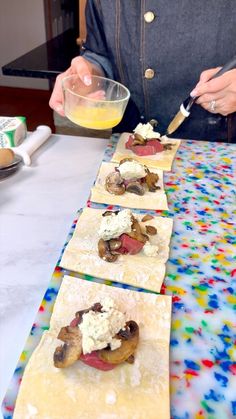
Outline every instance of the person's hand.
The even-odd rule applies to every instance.
[[[200,104],[203,108],[213,113],[218,113],[225,116],[236,111],[236,69],[231,70],[216,78],[211,80],[209,79],[220,70],[220,66],[219,68],[210,69],[203,72],[201,74],[199,82],[191,93],[191,97],[198,97],[196,103]]]
[[[85,85],[91,85],[91,74],[103,75],[103,74],[99,67],[96,66],[80,56],[73,59],[69,68],[64,72],[57,76],[52,94],[50,98],[49,105],[55,111],[62,116],[65,116],[63,106],[64,101],[62,87],[61,82],[63,78],[70,75],[75,74],[79,75],[79,76]]]

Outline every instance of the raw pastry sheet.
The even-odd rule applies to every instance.
[[[16,404],[14,419],[38,418],[43,419],[59,419],[63,418],[74,419],[157,419],[169,419],[170,415],[169,400],[169,343],[171,316],[171,297],[144,293],[93,283],[69,276],[65,276],[56,301],[50,324],[50,329],[43,336],[26,367]],[[134,364],[124,363],[111,371],[105,372],[97,370],[86,365],[79,361],[68,369],[56,369],[53,364],[53,354],[56,346],[63,343],[56,338],[61,327],[67,325],[74,316],[75,312],[90,306],[104,295],[108,295],[115,300],[121,310],[126,313],[127,320],[132,319],[138,323],[140,328],[140,340],[135,356]]]
[[[173,145],[171,150],[166,150],[157,154],[148,156],[138,156],[130,150],[126,149],[125,144],[127,141],[130,133],[122,133],[118,141],[117,146],[114,153],[112,157],[112,161],[118,163],[124,158],[134,158],[141,163],[146,165],[150,168],[155,168],[168,171],[171,171],[172,164],[179,146],[180,146],[181,140],[168,138],[162,140],[162,143],[172,143]]]
[[[167,198],[164,190],[163,179],[163,171],[156,169],[152,169],[151,172],[158,174],[159,178],[157,185],[162,188],[154,192],[150,192],[147,190],[143,196],[140,196],[130,192],[126,192],[122,195],[115,195],[108,192],[105,188],[105,184],[106,178],[110,173],[114,171],[118,164],[103,162],[100,167],[98,175],[95,184],[91,190],[91,195],[90,199],[92,202],[103,203],[110,205],[116,205],[124,207],[140,209],[168,210]]]
[[[150,243],[159,246],[159,253],[154,257],[146,256],[143,251],[135,255],[120,255],[117,261],[112,263],[107,262],[100,258],[98,254],[98,242],[99,240],[98,231],[104,210],[88,208],[84,208],[78,220],[74,233],[65,250],[61,259],[60,266],[75,272],[91,275],[100,278],[104,278],[157,292],[160,291],[165,275],[166,268],[166,264],[169,254],[169,245],[172,232],[173,220],[166,217],[156,217],[142,225],[151,225],[156,227],[158,233],[154,236],[150,236]],[[135,214],[135,216],[140,222],[145,214]]]

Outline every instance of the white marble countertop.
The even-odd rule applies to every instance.
[[[52,135],[46,143],[32,156],[32,163],[30,167],[22,166],[20,170],[10,177],[0,182],[0,319],[0,334],[1,338],[0,355],[0,400],[2,401],[27,338],[57,261],[77,210],[85,205],[103,155],[108,140],[91,138],[56,135]]]

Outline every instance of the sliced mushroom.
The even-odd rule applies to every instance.
[[[106,190],[110,193],[114,195],[121,195],[125,193],[125,189],[126,190],[124,185],[111,184],[107,183],[106,182],[105,188],[106,186]]]
[[[99,303],[95,303],[95,304],[87,309],[81,310],[77,312],[76,312],[74,321],[76,318],[77,320],[76,324],[79,325],[82,321],[83,314],[90,312],[88,311],[101,312],[102,310],[102,305]]]
[[[132,144],[133,146],[136,145],[145,145],[146,143],[146,139],[139,134],[135,133],[134,135],[134,139]]]
[[[121,160],[120,159],[119,166],[128,161],[137,161],[135,159],[131,158],[125,158]]]
[[[80,331],[78,327],[71,327],[69,326],[61,328],[57,338],[65,342],[64,345],[58,346],[55,350],[53,358],[54,362],[54,366],[57,368],[64,368],[69,366],[75,363],[79,359],[82,352],[82,336]]]
[[[110,183],[122,184],[123,182],[123,181],[120,175],[119,171],[115,171],[111,172],[111,173],[107,175],[106,180]]]
[[[132,193],[142,196],[143,194],[144,196],[145,190],[143,186],[140,182],[136,181],[132,181],[134,182],[129,182],[127,186],[126,187],[126,191]]]
[[[154,128],[158,125],[158,121],[155,119],[151,119],[149,122],[150,125]]]
[[[147,168],[147,173],[145,179],[145,181],[147,185],[148,189],[150,192],[154,192],[158,189],[160,189],[160,187],[155,184],[159,181],[159,177],[156,173],[150,172]]]
[[[115,211],[108,211],[110,210],[106,211],[102,214],[103,217],[107,216],[111,216],[113,214],[117,215],[119,212],[119,210]]]
[[[145,226],[145,227],[147,234],[152,235],[156,235],[157,233],[157,229],[153,226],[147,225],[149,226]]]
[[[152,215],[146,214],[142,219],[141,221],[144,222],[151,220],[154,218]]]
[[[123,182],[123,180],[119,172],[120,171],[115,171],[111,173],[106,177],[105,186],[106,189],[109,193],[117,195],[121,195],[125,193],[125,186]]]
[[[119,239],[110,239],[109,242],[109,247],[111,252],[115,251],[119,249],[121,247],[122,243]]]
[[[164,150],[172,150],[173,144],[171,143],[163,143],[165,144],[162,143]]]
[[[109,248],[109,242],[102,239],[100,239],[98,243],[98,249],[99,257],[108,262],[114,262],[117,260],[118,256],[119,255],[112,254]]]
[[[138,220],[133,217],[132,228],[131,232],[125,234],[129,235],[129,237],[133,238],[143,243],[146,243],[147,239],[148,241],[148,236],[142,233],[141,227],[138,221]]]
[[[106,362],[114,364],[119,364],[129,359],[133,354],[138,344],[139,338],[139,326],[135,321],[131,320],[131,321],[126,322],[125,329],[120,331],[116,336],[117,338],[121,339],[121,346],[115,350],[111,350],[110,348],[103,349],[98,351],[99,358]]]

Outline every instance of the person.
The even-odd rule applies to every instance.
[[[87,36],[80,55],[72,60],[70,68],[57,77],[49,104],[55,111],[64,117],[61,79],[70,74],[78,74],[85,84],[91,84],[91,74],[101,75],[121,82],[131,91],[131,97],[122,121],[114,130],[118,132],[133,130],[138,122],[157,122],[157,130],[163,134],[184,100],[190,94],[199,97],[191,110],[191,114],[172,136],[178,138],[217,141],[236,142],[236,69],[232,69],[219,77],[209,80],[219,69],[236,54],[235,40],[236,36],[236,15],[235,0],[228,0],[226,6],[224,1],[206,0],[148,0],[87,0],[86,9],[86,18]]]

